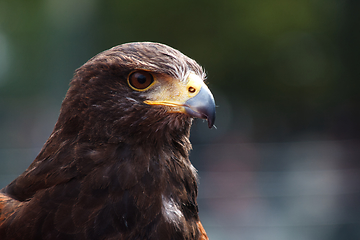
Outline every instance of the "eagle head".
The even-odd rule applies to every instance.
[[[69,90],[63,103],[58,122],[56,128],[61,129],[62,133],[68,135],[75,134],[82,139],[92,139],[105,142],[114,141],[118,142],[130,138],[141,141],[151,138],[152,136],[163,137],[164,133],[170,133],[174,135],[188,134],[193,117],[207,119],[209,128],[213,126],[215,119],[215,104],[213,96],[204,81],[205,73],[199,64],[179,51],[160,43],[140,42],[124,44],[114,47],[95,56],[78,69],[76,71]]]

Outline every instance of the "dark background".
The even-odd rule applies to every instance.
[[[209,129],[200,119],[195,122],[192,132],[193,151],[190,158],[200,174],[199,202],[201,219],[211,239],[282,240],[360,240],[360,59],[360,0],[260,0],[202,1],[78,0],[0,0],[0,189],[27,168],[51,133],[73,72],[95,54],[118,44],[134,41],[152,41],[164,43],[177,49],[199,62],[207,70],[209,87],[214,94],[218,106],[217,111],[216,129]]]

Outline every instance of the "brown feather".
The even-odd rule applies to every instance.
[[[153,43],[132,43],[118,46],[103,52],[91,59],[76,71],[60,111],[60,115],[53,132],[36,158],[26,171],[0,192],[0,239],[121,239],[207,239],[206,234],[199,220],[197,202],[197,179],[195,171],[189,160],[189,152],[191,148],[189,137],[192,118],[184,114],[168,112],[161,107],[144,104],[145,97],[127,86],[126,79],[128,74],[135,69],[144,69],[157,73],[166,74],[180,80],[190,71],[204,78],[204,72],[198,64],[178,51],[165,45]]]

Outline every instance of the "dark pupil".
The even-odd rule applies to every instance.
[[[146,76],[142,75],[138,76],[137,79],[138,83],[143,84],[146,82]]]

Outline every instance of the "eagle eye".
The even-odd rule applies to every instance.
[[[152,75],[149,72],[140,70],[131,73],[128,78],[128,83],[131,88],[138,91],[142,91],[147,89],[154,81],[154,79]]]

